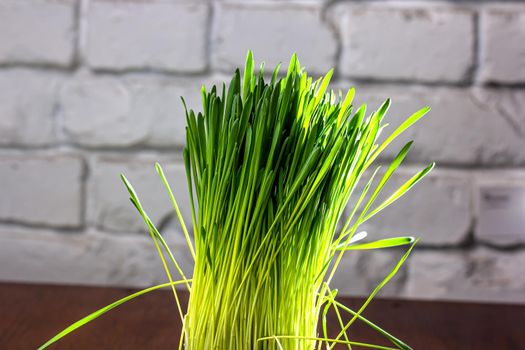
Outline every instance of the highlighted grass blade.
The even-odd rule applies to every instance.
[[[412,115],[403,122],[376,150],[371,156],[364,167],[367,168],[389,144],[407,129],[416,122],[424,116],[431,110],[428,106],[421,109]]]
[[[407,236],[405,237],[401,237],[389,238],[361,244],[353,244],[347,245],[341,244],[336,247],[337,250],[364,250],[379,249],[395,247],[407,245],[411,244],[415,241],[414,237]]]
[[[375,209],[369,213],[363,218],[362,222],[365,222],[385,208],[387,207],[401,197],[411,188],[418,182],[426,176],[433,168],[435,164],[431,163],[430,165],[416,174],[401,186],[388,198],[380,205]]]
[[[347,94],[341,106],[339,114],[338,113],[337,123],[338,127],[340,125],[344,115],[348,109],[350,107],[355,95],[355,90],[356,89],[352,88],[347,92]]]

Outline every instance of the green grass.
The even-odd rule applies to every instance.
[[[408,154],[412,141],[402,148],[380,177],[376,167],[361,193],[354,193],[358,183],[381,153],[394,139],[429,111],[427,106],[409,117],[379,145],[376,139],[385,126],[383,119],[392,101],[388,99],[376,110],[368,114],[365,104],[356,109],[352,104],[354,89],[349,90],[345,97],[328,90],[332,71],[315,82],[301,67],[295,55],[291,59],[286,75],[281,78],[276,67],[270,79],[265,79],[263,66],[255,73],[253,57],[249,52],[244,71],[236,70],[229,84],[202,90],[202,114],[187,108],[186,145],[184,155],[192,213],[193,241],[183,221],[176,201],[160,165],[156,169],[173,203],[195,263],[191,280],[184,275],[164,240],[143,208],[130,183],[123,177],[133,203],[145,221],[161,258],[169,281],[165,286],[171,286],[183,325],[180,348],[199,350],[210,349],[309,349],[345,344],[349,347],[392,348],[353,342],[345,332],[356,319],[365,323],[385,336],[395,349],[410,349],[407,345],[363,317],[361,313],[371,300],[396,272],[407,257],[417,240],[412,237],[399,237],[363,243],[358,242],[366,235],[356,233],[360,225],[397,200],[432,169],[433,163],[418,173],[378,204],[379,193]],[[381,249],[408,245],[408,250],[385,278],[373,291],[360,309],[355,312],[336,301],[337,291],[330,289],[330,282],[344,254],[352,250]],[[331,307],[340,321],[341,331],[336,339],[327,339],[326,314]],[[72,325],[47,343],[41,349],[121,303],[117,302]],[[179,301],[175,284],[183,284],[190,293],[189,305],[185,311]],[[351,197],[358,200],[350,205],[350,214],[344,223],[340,222]],[[342,312],[351,314],[350,322],[343,323]],[[177,282],[172,276],[173,267],[181,277]],[[136,295],[156,289],[152,287]]]

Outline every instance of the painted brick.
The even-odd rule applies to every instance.
[[[60,90],[60,105],[63,116],[63,126],[66,134],[72,142],[89,146],[104,145],[132,145],[141,141],[144,137],[144,131],[148,122],[146,119],[133,119],[128,116],[131,104],[131,96],[125,85],[116,79],[110,78],[104,78],[85,81],[74,81],[66,83]]]
[[[124,147],[136,145],[165,146],[181,145],[185,144],[185,130],[186,120],[183,105],[179,97],[183,95],[189,108],[200,110],[200,87],[203,79],[185,78],[177,78],[169,82],[163,82],[152,79],[133,79],[120,80],[116,78],[88,78],[74,79],[63,85],[60,92],[60,108],[64,121],[63,126],[68,139],[77,144],[89,147]]]
[[[297,53],[300,61],[310,72],[323,73],[334,66],[337,47],[336,39],[332,31],[321,19],[321,6],[314,4],[282,4],[272,3],[260,4],[226,3],[219,6],[213,36],[213,61],[214,67],[228,72],[238,67],[244,66],[244,61],[248,48],[253,51],[255,59],[263,59],[270,72],[280,62],[287,64],[293,52]]]
[[[74,11],[75,1],[43,1],[33,0],[27,1],[5,0],[0,3],[0,58],[0,62],[9,64],[16,63],[48,65],[59,66],[67,66],[71,64],[74,56],[74,38],[75,34]]]
[[[0,72],[0,145],[35,146],[42,146],[51,144],[56,141],[55,130],[55,115],[56,93],[60,79],[52,74],[31,72],[26,70],[13,69]]]
[[[186,141],[186,118],[181,96],[183,97],[188,108],[196,111],[202,111],[201,90],[202,84],[209,84],[213,83],[213,79],[207,78],[176,78],[164,81],[160,81],[153,79],[131,79],[128,84],[133,97],[133,101],[131,113],[134,119],[146,119],[149,123],[148,128],[148,132],[145,143],[152,146],[162,146],[185,145]]]
[[[403,295],[410,298],[427,299],[483,301],[524,303],[525,299],[525,280],[516,277],[525,275],[525,251],[498,251],[485,248],[478,248],[471,251],[430,251],[416,250],[409,262],[406,289]]]
[[[481,78],[486,81],[505,83],[521,83],[525,82],[525,36],[525,6],[509,6],[501,8],[494,8],[484,11],[481,20],[481,59],[480,70]]]
[[[77,227],[81,225],[83,220],[83,198],[82,187],[83,163],[80,157],[73,155],[45,155],[14,153],[1,153],[0,158],[0,173],[2,181],[3,194],[0,198],[0,220],[38,225],[61,227]]]
[[[507,210],[512,210],[514,215],[525,217],[525,199],[520,197],[510,198],[502,204],[507,204],[501,208],[506,211],[498,213],[497,210],[490,210],[490,215],[483,215],[480,210],[483,190],[488,188],[492,189],[499,188],[502,194],[509,193],[525,193],[525,171],[517,169],[477,170],[474,175],[474,204],[476,219],[476,224],[474,232],[476,240],[496,246],[505,247],[521,244],[525,244],[525,228],[515,223],[506,222],[505,224],[500,224],[494,225],[496,220],[507,220],[505,217]],[[493,225],[500,227],[494,231],[487,229]]]
[[[183,72],[196,72],[204,70],[207,64],[206,58],[208,5],[200,2],[177,1],[173,2],[159,1],[142,2],[138,1],[111,2],[94,0],[90,4],[87,16],[87,36],[85,52],[85,57],[89,65],[94,68],[114,70],[135,69],[150,69]]]
[[[472,12],[447,7],[421,6],[373,4],[346,4],[342,3],[331,10],[331,16],[339,29],[342,43],[340,64],[340,72],[343,76],[366,79],[389,80],[403,80],[459,82],[467,78],[473,65],[474,39],[474,24]]]

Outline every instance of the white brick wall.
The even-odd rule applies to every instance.
[[[407,297],[414,297],[426,299],[447,299],[484,301],[489,300],[497,300],[501,302],[525,302],[525,281],[517,276],[525,274],[525,253],[521,251],[504,252],[491,250],[484,248],[478,248],[470,251],[455,250],[449,251],[435,251],[417,250],[409,260],[407,282],[403,295]]]
[[[206,37],[208,6],[204,3],[192,3],[188,1],[151,1],[147,2],[133,1],[126,1],[116,2],[95,0],[90,3],[87,15],[87,36],[85,57],[89,65],[94,68],[119,70],[132,69],[155,69],[182,72],[193,72],[202,71],[206,66]]]
[[[481,24],[481,74],[483,79],[493,82],[506,83],[522,83],[525,79],[525,34],[525,5],[518,9],[514,7],[488,9],[482,13]]]
[[[67,66],[72,63],[74,48],[75,25],[74,20],[74,0],[53,1],[31,0],[22,1],[14,0],[5,0],[0,3],[0,64],[19,63],[62,66]]]
[[[136,146],[136,145],[163,146],[184,145],[186,120],[184,108],[180,97],[183,96],[189,108],[199,110],[201,97],[200,92],[201,85],[207,82],[202,78],[187,78],[171,79],[167,81],[139,77],[124,79],[119,79],[111,77],[82,77],[66,82],[61,86],[59,99],[60,109],[64,121],[63,125],[65,134],[72,143],[90,147],[104,148]]]
[[[525,275],[522,271],[525,239],[480,230],[477,197],[484,183],[525,186],[525,6],[518,2],[434,1],[212,0],[2,0],[0,10],[0,280],[132,285],[141,286],[163,280],[163,273],[142,222],[129,201],[118,174],[124,172],[136,188],[148,212],[173,245],[186,271],[191,273],[191,261],[170,202],[155,171],[154,161],[163,163],[188,225],[191,221],[184,170],[180,154],[185,142],[185,117],[180,96],[193,108],[200,110],[200,87],[228,80],[233,69],[243,65],[246,51],[252,48],[257,62],[265,61],[267,69],[288,60],[294,50],[308,71],[319,75],[334,66],[333,88],[356,86],[356,104],[367,102],[370,112],[389,96],[394,100],[387,117],[392,131],[403,119],[426,104],[433,107],[428,116],[412,128],[381,157],[381,162],[390,161],[405,141],[416,140],[405,164],[385,190],[385,195],[425,163],[437,161],[437,169],[405,197],[363,226],[372,238],[412,234],[422,237],[419,250],[383,294],[392,296],[513,301],[523,301]],[[402,250],[348,254],[333,284],[342,293],[366,295],[386,274]]]
[[[0,72],[0,144],[6,146],[18,146],[22,145],[41,146],[56,143],[55,108],[56,94],[61,78],[53,74],[39,73],[21,69],[8,69]]]
[[[85,81],[66,82],[60,91],[60,109],[63,114],[63,125],[65,134],[70,138],[73,143],[92,145],[133,145],[141,140],[148,121],[144,119],[130,117],[131,99],[129,91],[119,80],[111,78],[104,78]],[[133,130],[125,125],[134,125]]]
[[[47,230],[30,231],[22,228],[0,227],[0,264],[2,268],[2,278],[14,281],[30,281],[48,283],[63,283],[82,284],[147,286],[164,282],[163,270],[158,268],[161,262],[149,237],[117,236],[100,233],[92,230],[81,234],[58,233]]]
[[[362,4],[342,3],[332,8],[334,20],[339,30],[342,42],[340,69],[341,74],[347,77],[383,80],[403,80],[456,82],[464,80],[473,64],[474,28],[473,16],[470,11],[456,9],[452,7],[418,6],[402,4],[402,6],[379,4]]]
[[[3,191],[8,191],[9,195],[0,195],[0,220],[26,223],[36,225],[63,227],[77,227],[82,224],[83,216],[83,183],[83,163],[81,158],[75,155],[60,155],[9,153],[1,152],[0,157],[0,171]]]

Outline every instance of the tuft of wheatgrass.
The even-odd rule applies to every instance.
[[[344,98],[327,89],[333,71],[315,82],[302,68],[296,56],[292,57],[286,75],[280,79],[277,67],[268,82],[265,78],[263,65],[255,74],[253,57],[249,52],[243,76],[236,70],[228,86],[202,88],[203,113],[187,110],[186,144],[184,156],[192,204],[196,258],[190,300],[185,322],[185,349],[313,349],[318,343],[318,326],[322,309],[330,292],[327,284],[333,275],[329,268],[337,268],[338,254],[346,241],[351,239],[359,225],[372,213],[371,202],[354,222],[347,222],[342,231],[337,231],[338,223],[353,191],[364,172],[384,148],[375,143],[382,126],[382,120],[390,104],[390,99],[367,117],[364,104],[355,111],[352,105],[353,89]],[[410,142],[393,162],[396,168],[409,150]],[[415,118],[419,118],[429,109],[422,109]],[[337,260],[335,266],[329,266],[333,260]],[[260,340],[265,337],[277,337],[273,339]]]

